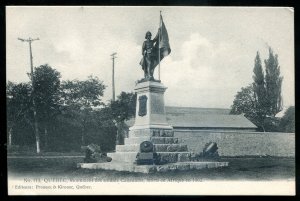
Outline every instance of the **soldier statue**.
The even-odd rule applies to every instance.
[[[158,63],[157,58],[158,60],[158,55],[157,57],[158,51],[157,47],[158,39],[158,33],[156,36],[152,41],[151,38],[152,35],[150,31],[148,31],[145,37],[146,41],[144,41],[142,48],[142,53],[143,57],[140,63],[144,72],[144,79],[147,80],[154,80],[153,74],[155,68]]]
[[[160,82],[160,80],[156,80],[155,80],[153,76],[156,65],[160,66],[160,63],[163,58],[169,55],[171,51],[169,41],[168,34],[166,28],[162,19],[162,16],[160,16],[160,26],[156,35],[152,41],[151,38],[152,35],[150,31],[147,32],[145,38],[146,39],[143,43],[142,50],[142,54],[143,56],[140,62],[140,66],[141,65],[144,72],[144,78],[137,82],[152,81]],[[160,79],[160,73],[159,75],[159,79]]]

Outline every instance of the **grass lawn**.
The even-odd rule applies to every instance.
[[[83,157],[60,157],[58,158],[49,157],[43,158],[8,158],[8,177],[24,177],[28,176],[33,177],[56,177],[79,178],[97,178],[97,180],[110,181],[184,181],[227,180],[283,180],[281,179],[288,180],[295,179],[295,158],[274,158],[270,157],[264,158],[255,157],[249,158],[222,158],[221,161],[229,161],[229,167],[216,169],[193,170],[189,171],[160,173],[147,174],[100,170],[77,169],[76,164],[83,161]]]

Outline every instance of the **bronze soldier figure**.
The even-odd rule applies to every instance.
[[[142,52],[143,58],[141,64],[144,71],[144,75],[145,79],[154,79],[153,76],[154,70],[157,63],[156,58],[157,60],[157,55],[155,55],[159,52],[155,49],[155,45],[158,41],[158,33],[156,36],[152,41],[151,38],[152,35],[150,31],[148,31],[145,37],[146,41],[144,41],[142,48]]]

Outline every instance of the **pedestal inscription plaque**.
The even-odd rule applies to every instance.
[[[146,95],[143,95],[139,97],[139,108],[138,115],[141,116],[145,116],[147,113],[147,99],[148,99]]]

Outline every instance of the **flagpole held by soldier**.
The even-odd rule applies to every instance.
[[[160,80],[160,44],[159,43],[158,53],[158,59],[159,57],[158,61],[159,63],[158,70],[158,80]],[[160,43],[161,29],[160,30],[161,24],[161,10],[160,12],[160,16],[159,19],[160,17],[159,22],[159,34],[158,32],[159,37],[158,44],[159,42]]]

